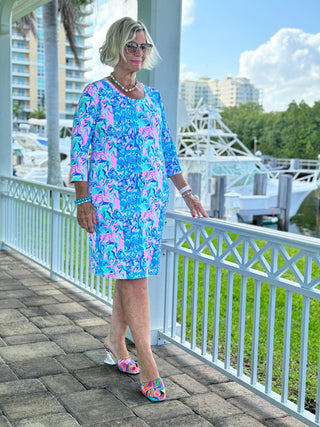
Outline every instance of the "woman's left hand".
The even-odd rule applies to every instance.
[[[201,203],[194,195],[190,194],[189,196],[184,197],[184,200],[190,210],[191,215],[194,217],[198,216],[199,217],[204,217],[208,218],[209,217],[206,211],[203,207]]]

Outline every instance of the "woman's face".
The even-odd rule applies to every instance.
[[[146,54],[142,52],[140,46],[134,54],[124,49],[124,55],[127,61],[125,61],[121,56],[116,68],[124,69],[122,71],[136,72],[140,70],[146,57]],[[145,31],[137,31],[135,38],[131,41],[133,41],[139,45],[146,43]]]

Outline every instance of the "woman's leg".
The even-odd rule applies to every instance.
[[[138,355],[138,359],[141,371],[141,382],[148,382],[159,378],[159,373],[152,354],[150,336],[149,309],[149,303],[147,285],[147,278],[140,278],[142,279],[126,280],[119,280],[117,285],[120,298],[120,304],[123,309],[122,313],[124,321],[130,328],[134,340]],[[154,391],[150,390],[149,394],[154,396]]]
[[[113,298],[113,305],[111,325],[109,334],[104,343],[113,350],[119,359],[125,359],[129,357],[129,354],[125,342],[125,337],[128,325],[126,321],[121,300],[121,296],[119,292],[119,286],[122,286],[117,279],[115,286]]]

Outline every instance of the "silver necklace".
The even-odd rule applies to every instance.
[[[116,80],[112,73],[111,72],[110,76],[115,83],[123,90],[126,92],[130,92],[134,91],[137,87],[139,83],[136,79],[135,84],[132,88],[130,88],[128,89],[124,87],[121,83]]]

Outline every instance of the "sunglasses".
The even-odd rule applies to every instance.
[[[148,43],[136,44],[138,43],[131,41],[133,42],[128,42],[125,47],[127,52],[130,53],[136,53],[139,47],[140,47],[141,50],[143,54],[149,55],[151,52],[153,45]]]

